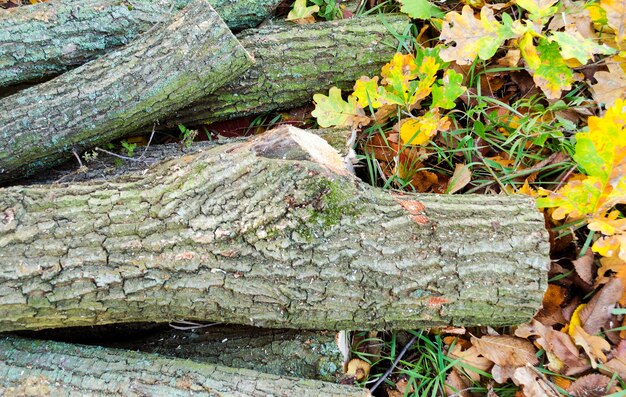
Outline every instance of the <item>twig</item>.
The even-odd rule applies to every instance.
[[[155,133],[156,125],[158,125],[158,121],[157,121],[153,123],[153,126],[151,134],[147,144],[144,150],[140,156],[139,156],[138,160],[140,160],[144,157],[148,150]]]
[[[410,341],[406,344],[402,350],[398,355],[392,365],[374,385],[369,389],[371,394],[391,373],[395,368],[404,355],[416,340],[419,337],[415,334]]]
[[[133,161],[138,162],[150,163],[149,161],[141,159],[142,158],[134,158],[121,155],[117,154],[101,148],[95,146],[94,150],[113,156],[121,159]]]

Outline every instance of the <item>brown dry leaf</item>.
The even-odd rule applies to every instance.
[[[371,365],[365,361],[360,359],[356,358],[349,361],[346,373],[348,375],[354,376],[357,381],[361,381],[367,378],[371,369]]]
[[[498,383],[502,384],[506,382],[513,377],[515,370],[519,367],[509,366],[505,366],[503,367],[498,365],[494,365],[491,372],[494,380]]]
[[[459,374],[457,370],[453,369],[446,378],[445,385],[445,392],[447,397],[471,397],[472,395],[468,389],[471,385],[470,381],[464,376]]]
[[[613,256],[600,258],[601,267],[598,270],[598,276],[596,280],[596,284],[601,284],[610,281],[612,277],[621,279],[623,283],[626,283],[626,262],[619,257],[617,251]],[[622,307],[626,307],[626,289],[620,298],[619,303]],[[611,277],[608,272],[616,273]]]
[[[536,366],[539,362],[535,354],[535,349],[531,342],[517,337],[505,335],[500,336],[484,336],[480,338],[472,337],[471,340],[473,344],[477,349],[480,354],[494,362],[496,364],[502,366],[522,366],[528,363]]]
[[[581,357],[577,348],[568,334],[555,330],[549,326],[545,326],[536,320],[533,320],[531,324],[521,325],[515,332],[516,336],[527,338],[530,336],[538,336],[536,343],[545,350],[549,361],[548,369],[558,373],[562,373],[568,368],[580,368],[586,365],[586,360]]]
[[[610,350],[610,345],[603,337],[588,334],[583,328],[577,325],[573,325],[573,337],[576,344],[577,345],[582,347],[587,355],[590,359],[592,367],[597,368],[597,359],[603,363],[607,361],[605,354],[602,352]]]
[[[624,287],[622,281],[617,278],[613,278],[597,292],[594,296],[579,313],[580,320],[585,331],[592,335],[598,333],[607,322],[612,315],[612,311],[618,301],[622,296]]]
[[[396,382],[396,390],[400,392],[402,396],[408,395],[414,391],[413,387],[411,384],[410,387],[408,381],[405,377]]]
[[[587,250],[583,256],[577,259],[572,261],[572,263],[579,277],[586,283],[592,286],[593,282],[593,276],[595,272],[594,259],[594,254],[591,249],[587,249]]]
[[[521,58],[521,51],[518,49],[509,49],[504,57],[501,58],[496,61],[497,64],[502,66],[509,67],[517,67],[518,64]]]
[[[596,72],[593,76],[597,83],[591,85],[591,90],[595,100],[600,103],[604,103],[607,108],[613,105],[617,99],[626,97],[626,74],[620,66],[610,58],[605,61],[609,71],[602,71]]]
[[[607,395],[607,394],[616,392],[615,386],[609,377],[598,374],[590,374],[581,377],[572,383],[572,384],[567,391],[575,397],[602,397]]]
[[[545,325],[550,326],[556,324],[561,324],[563,325],[567,322],[563,316],[561,307],[564,302],[566,294],[566,290],[564,287],[554,284],[549,284],[546,292],[543,298],[542,307],[535,316],[535,319]]]
[[[458,359],[464,365],[456,365],[455,368],[459,370],[464,369],[466,373],[470,376],[473,381],[480,381],[480,374],[473,371],[470,367],[487,372],[493,365],[492,361],[484,357],[481,357],[475,346],[473,346],[463,352],[461,346],[455,345],[448,355],[454,359]]]
[[[569,0],[561,0],[562,7],[568,11],[560,13],[558,18],[553,18],[548,26],[549,31],[558,31],[563,28],[567,27],[569,31],[577,32],[585,38],[597,39],[590,16],[589,10],[585,6],[585,1],[579,1],[573,2]]]
[[[626,379],[626,360],[622,359],[616,357],[606,362],[603,369],[600,371],[609,375],[616,374],[623,379]]]
[[[560,395],[556,389],[538,372],[530,365],[517,368],[512,378],[513,382],[517,385],[522,387],[523,389],[524,396],[529,397],[560,397]]]
[[[471,172],[468,165],[462,164],[455,164],[455,170],[449,182],[446,193],[452,194],[458,191],[464,187],[470,182],[471,178]]]

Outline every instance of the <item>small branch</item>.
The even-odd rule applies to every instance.
[[[392,365],[385,373],[370,389],[370,393],[373,393],[376,388],[387,378],[396,367],[399,362],[409,349],[414,343],[418,337],[417,335],[414,335],[410,341],[406,344],[402,350],[398,355]]]

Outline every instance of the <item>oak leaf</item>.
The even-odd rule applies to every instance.
[[[502,14],[502,23],[498,22],[495,18],[492,10],[488,7],[482,7],[480,14],[480,19],[476,18],[471,6],[465,5],[462,10],[462,14],[453,11],[446,14],[443,24],[440,38],[448,44],[454,42],[456,46],[450,46],[440,51],[441,58],[445,61],[455,61],[460,65],[469,65],[478,57],[483,60],[491,58],[506,40],[516,36],[511,27],[512,23],[511,17],[507,13]]]
[[[405,145],[422,145],[426,143],[439,131],[446,130],[449,128],[450,122],[446,116],[440,117],[437,109],[433,109],[421,116],[414,118],[406,119],[401,123],[400,130],[400,137]]]
[[[607,359],[603,351],[610,351],[610,345],[603,337],[588,334],[583,328],[578,325],[574,325],[572,334],[576,345],[581,346],[590,359],[593,368],[597,368],[599,361],[603,363],[607,361]]]
[[[529,19],[532,21],[537,21],[551,16],[555,14],[558,9],[559,8],[553,5],[559,1],[557,0],[516,0],[515,3],[524,9],[529,12]]]
[[[626,174],[626,101],[618,100],[601,118],[593,116],[588,119],[589,132],[583,132],[576,134],[576,141],[574,159],[584,170],[587,176],[583,179],[570,182],[556,192],[543,192],[544,197],[537,199],[538,208],[557,207],[551,216],[557,220],[562,219],[568,216],[574,220],[593,214],[600,218],[615,205],[626,203],[626,178],[622,177]]]
[[[369,124],[370,120],[364,113],[362,109],[357,106],[357,99],[353,96],[349,96],[347,101],[344,101],[341,96],[341,90],[333,86],[329,91],[329,95],[316,94],[312,97],[315,103],[315,108],[311,114],[316,118],[319,125],[324,128],[334,126],[356,126]]]
[[[583,65],[593,58],[595,54],[602,54],[606,55],[613,54],[617,51],[604,44],[600,45],[591,39],[586,39],[578,32],[567,28],[562,32],[553,32],[550,36],[550,40],[557,42],[560,47],[560,53],[563,59],[576,59]]]
[[[626,73],[619,64],[617,57],[606,58],[605,63],[609,71],[598,71],[593,76],[597,83],[591,85],[591,90],[594,98],[597,102],[605,104],[607,108],[612,106],[618,99],[626,97]]]
[[[321,9],[316,5],[306,7],[307,0],[296,0],[294,3],[293,8],[287,16],[286,20],[301,24],[313,23],[315,20],[313,16],[313,13],[317,12]]]
[[[600,0],[600,5],[605,12],[608,26],[612,28],[616,34],[616,39],[618,44],[626,39],[626,1],[622,0]]]
[[[412,18],[417,19],[429,19],[433,17],[441,18],[444,14],[439,8],[427,0],[399,0],[402,5],[400,11],[407,14]]]
[[[525,33],[520,40],[520,48],[522,55],[533,75],[533,80],[541,89],[548,99],[560,99],[562,91],[571,89],[571,84],[573,80],[573,75],[572,71],[560,54],[558,42],[550,42],[546,39],[540,38],[536,47],[533,42],[533,34],[529,33]]]

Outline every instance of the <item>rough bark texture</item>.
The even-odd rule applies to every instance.
[[[192,0],[127,0],[123,2],[116,0],[54,0],[49,2],[5,10],[0,9],[0,87],[54,76],[94,59],[115,48],[129,43],[140,34],[157,24],[169,21],[171,15],[186,6]],[[256,26],[270,14],[281,0],[208,0],[232,30],[238,30]]]
[[[313,94],[319,92],[326,94],[330,87],[336,86],[342,89],[352,89],[355,81],[362,76],[378,74],[382,66],[389,61],[397,49],[398,44],[390,30],[404,34],[410,23],[403,15],[379,15],[338,21],[324,22],[306,25],[276,25],[243,32],[238,37],[245,48],[254,56],[256,63],[239,79],[227,84],[211,95],[178,112],[165,125],[174,127],[178,124],[189,126],[253,114],[291,108],[309,103]]]
[[[543,218],[529,197],[425,195],[394,194],[369,187],[344,170],[341,157],[322,139],[299,129],[284,127],[245,143],[227,145],[157,164],[144,173],[113,180],[69,185],[13,187],[0,190],[0,331],[143,321],[202,320],[280,328],[329,329],[405,329],[443,325],[516,324],[528,321],[541,304],[547,281],[549,248]]]
[[[182,330],[172,328],[169,324],[143,323],[131,323],[129,324],[112,324],[100,326],[60,328],[37,331],[19,331],[17,335],[29,338],[133,350],[159,354],[165,356],[191,359],[195,361],[232,367],[253,369],[261,372],[337,382],[343,375],[343,366],[344,358],[337,345],[335,338],[339,333],[332,332],[283,329],[265,329],[245,326],[209,324],[197,329],[186,324],[175,324],[195,329]]]
[[[160,161],[213,148],[218,145],[231,144],[244,141],[248,138],[225,138],[211,141],[196,142],[189,146],[178,144],[151,145],[147,147],[137,147],[132,157],[136,161],[124,159],[96,150],[88,152],[92,155],[96,153],[97,157],[89,161],[82,160],[84,167],[80,167],[77,160],[73,159],[53,169],[43,171],[31,177],[15,181],[19,184],[24,185],[58,183],[72,183],[98,179],[109,179],[133,172],[141,172]],[[351,134],[348,130],[341,128],[329,128],[323,129],[307,130],[319,136],[325,140],[343,156],[347,156],[350,149],[346,144]],[[121,155],[128,157],[128,153],[121,153]]]
[[[285,376],[291,376],[337,382],[343,374],[343,356],[339,350],[335,341],[336,332],[325,333],[308,331],[280,329],[276,330],[251,327],[213,326],[192,331],[169,330],[144,338],[121,344],[117,343],[106,346],[159,354],[165,356],[190,359],[195,361],[232,367],[253,369],[262,372]]]
[[[256,396],[260,397],[275,396],[338,396],[368,396],[367,391],[354,387],[319,381],[282,377],[246,369],[239,369],[198,363],[188,360],[165,358],[152,354],[120,350],[14,338],[1,338],[0,343],[0,394],[7,396],[84,395],[159,396],[227,396],[231,397]]]
[[[163,25],[126,46],[50,81],[0,100],[0,166],[0,182],[51,166],[72,155],[72,148],[79,152],[84,148],[107,142],[152,123],[158,118],[171,113],[209,93],[237,76],[251,65],[252,60],[219,16],[205,0],[194,0],[189,6],[175,16],[169,25]]]

